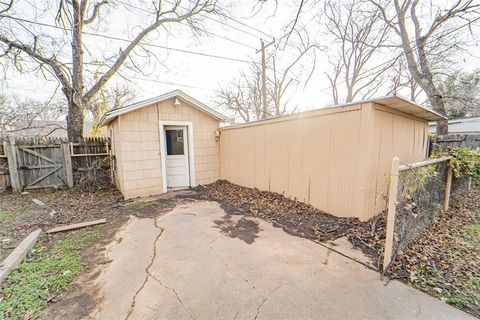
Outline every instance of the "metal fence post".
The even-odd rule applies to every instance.
[[[384,255],[383,265],[384,271],[390,263],[392,258],[393,245],[395,220],[397,196],[398,190],[399,165],[400,161],[398,157],[394,157],[392,160],[392,164],[390,178],[390,182],[388,202],[388,211],[387,222],[386,237]]]
[[[17,166],[17,155],[16,148],[15,144],[8,144],[4,142],[4,148],[7,158],[10,180],[12,188],[15,192],[20,193],[22,190],[21,181],[20,183],[20,178]]]
[[[445,189],[444,207],[444,211],[448,210],[449,208],[449,204],[450,198],[451,188],[453,173],[453,168],[449,161],[448,167],[446,184]]]

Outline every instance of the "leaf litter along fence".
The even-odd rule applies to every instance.
[[[401,165],[398,158],[393,158],[390,183],[386,238],[383,265],[384,275],[396,257],[406,246],[419,237],[423,230],[432,225],[440,214],[449,208],[450,202],[454,202],[460,195],[469,189],[472,182],[469,177],[454,177],[452,168],[450,164],[450,157],[438,158],[408,165]]]

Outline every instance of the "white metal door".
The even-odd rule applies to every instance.
[[[166,166],[167,180],[167,188],[173,188],[190,187],[189,165],[187,127],[181,127],[165,126],[165,133]]]

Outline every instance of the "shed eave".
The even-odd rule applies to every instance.
[[[446,120],[446,117],[430,109],[424,107],[416,103],[398,95],[389,96],[371,99],[369,102],[377,103],[402,112],[409,114],[418,118],[424,119],[430,121]]]
[[[150,105],[174,98],[178,98],[187,102],[194,107],[207,114],[219,121],[225,121],[229,119],[220,113],[211,108],[180,90],[175,90],[165,94],[135,103],[128,106],[108,111],[102,117],[99,123],[99,127],[107,125],[117,117],[124,114],[137,110]]]

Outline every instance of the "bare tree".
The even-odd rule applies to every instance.
[[[287,113],[288,103],[284,98],[288,90],[299,85],[302,81],[302,74],[305,73],[306,67],[307,66],[301,65],[304,57],[310,54],[312,61],[309,70],[310,70],[303,82],[304,87],[307,85],[316,67],[316,49],[320,49],[320,46],[315,43],[311,40],[307,31],[304,29],[293,29],[291,38],[296,40],[290,42],[290,46],[295,49],[295,57],[284,66],[283,71],[278,64],[274,53],[271,59],[272,75],[268,79],[270,83],[269,92],[273,105],[274,115],[278,117]],[[295,109],[289,111],[294,113]],[[277,50],[280,48],[277,45]]]
[[[42,129],[48,125],[47,131],[66,129],[60,122],[64,119],[66,110],[63,103],[58,101],[54,95],[44,102],[41,102],[29,99],[22,99],[19,97],[10,97],[0,94],[0,135],[4,135],[13,134],[19,131],[25,131],[31,129]],[[47,132],[46,135],[50,134]]]
[[[367,69],[374,61],[381,48],[393,45],[387,43],[388,29],[383,27],[383,22],[379,13],[373,12],[365,4],[355,0],[343,0],[341,1],[326,1],[325,6],[325,27],[329,34],[334,39],[333,44],[334,53],[329,55],[329,62],[332,67],[332,71],[326,73],[332,89],[333,100],[335,104],[352,102],[359,94],[365,98],[375,93],[382,84],[382,76],[394,63],[383,64],[371,69]],[[343,91],[345,96],[341,97]]]
[[[248,122],[263,119],[262,94],[262,87],[261,72],[259,67],[256,63],[252,62],[246,72],[242,71],[239,76],[234,78],[226,85],[220,88],[216,93],[215,99],[219,107],[223,108],[227,111],[232,112],[234,116],[240,116],[244,122]],[[267,105],[270,100],[267,95]],[[269,110],[266,111],[270,114]]]
[[[127,85],[119,85],[112,88],[108,88],[104,87],[100,91],[92,100],[89,106],[89,110],[93,116],[91,132],[88,134],[91,136],[97,136],[99,132],[99,128],[98,125],[101,118],[104,113],[109,110],[123,107],[134,100],[136,94],[133,88]]]
[[[480,116],[480,69],[477,69],[471,72],[464,72],[458,71],[451,75],[446,76],[440,82],[439,80],[438,88],[442,95],[445,101],[447,114],[449,118],[456,118],[475,117]]]
[[[240,76],[235,78],[228,84],[219,90],[216,95],[217,104],[227,110],[232,111],[234,115],[238,115],[246,122],[258,120],[275,116],[280,116],[296,111],[289,104],[288,94],[302,83],[306,85],[311,77],[315,68],[316,58],[315,50],[320,47],[312,42],[304,29],[296,29],[292,31],[290,46],[294,51],[293,57],[284,58],[283,64],[277,57],[281,49],[281,43],[277,44],[275,51],[268,56],[267,80],[266,93],[267,107],[264,112],[262,102],[262,72],[259,64],[254,62],[250,63],[248,71],[241,72]],[[313,58],[308,61],[308,66],[303,63],[307,56]]]
[[[409,0],[405,1],[395,0],[369,0],[369,2],[376,6],[387,26],[397,34],[400,40],[409,71],[414,79],[426,94],[433,109],[437,112],[445,115],[446,111],[444,98],[438,88],[435,77],[438,65],[448,60],[464,44],[466,28],[472,28],[474,23],[480,21],[480,4],[473,0],[455,0],[445,7],[429,2],[423,2],[419,0]],[[437,123],[437,134],[448,134],[448,123],[445,119]]]
[[[412,101],[417,101],[418,98],[421,91],[418,84],[415,81],[411,74],[409,73],[405,58],[401,55],[396,61],[389,73],[391,76],[389,77],[390,83],[390,87],[388,90],[388,95],[394,95],[401,94],[405,89],[408,93],[409,99]]]
[[[41,23],[58,28],[66,40],[59,44],[58,40],[48,36],[48,32],[39,32],[31,26],[37,21],[28,21],[28,17],[24,16],[28,10],[22,10],[11,0],[6,2],[0,2],[0,46],[3,50],[2,57],[11,59],[17,69],[22,70],[22,58],[26,56],[38,65],[38,70],[52,74],[60,82],[68,107],[68,114],[67,118],[69,139],[77,139],[82,137],[83,133],[84,112],[101,90],[126,62],[131,60],[133,52],[138,49],[147,50],[141,45],[146,41],[148,36],[159,30],[175,24],[186,23],[191,27],[192,32],[198,32],[199,17],[204,13],[216,13],[216,0],[198,0],[184,1],[180,0],[144,2],[139,2],[138,6],[143,6],[142,14],[134,15],[132,8],[127,8],[131,16],[124,16],[125,20],[140,17],[146,21],[144,25],[138,26],[132,40],[124,48],[119,48],[117,54],[103,61],[105,68],[95,80],[91,77],[86,80],[85,73],[84,51],[90,52],[83,38],[85,29],[99,23],[99,16],[113,5],[106,0],[91,3],[87,0],[60,0],[57,6],[52,5],[50,1],[44,0],[42,9],[38,1],[33,3],[30,10],[36,10],[39,16],[46,17],[53,16],[55,20],[50,23]],[[71,45],[71,55],[65,59],[61,57],[61,49],[69,41]],[[145,10],[151,11],[146,15]],[[116,5],[116,1],[111,2]]]

